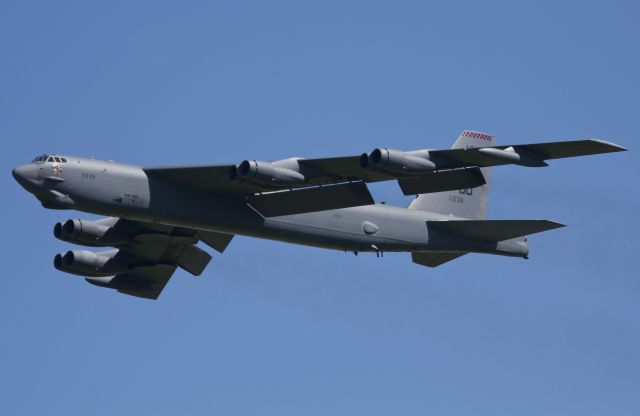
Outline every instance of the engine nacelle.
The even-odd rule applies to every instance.
[[[427,174],[436,170],[436,165],[430,160],[424,157],[414,155],[397,150],[385,148],[377,148],[368,154],[364,152],[360,158],[360,164],[362,168],[369,169],[379,170],[393,174],[402,175],[414,175]]]
[[[104,220],[92,221],[77,219],[70,219],[63,223],[59,223],[55,224],[53,232],[55,237],[61,240],[77,244],[92,246],[111,246],[127,242],[128,237],[120,233],[113,229],[113,225],[116,221],[108,221]]]
[[[264,185],[278,187],[286,187],[301,184],[305,182],[305,177],[298,171],[284,167],[280,167],[268,162],[252,160],[245,160],[238,165],[232,167],[229,175],[231,179],[239,182],[248,181]]]
[[[111,250],[99,253],[83,250],[69,251],[63,254],[57,254],[54,258],[54,267],[58,270],[65,272],[82,276],[108,276],[123,272],[128,270],[128,266],[118,261],[114,258],[119,250]]]

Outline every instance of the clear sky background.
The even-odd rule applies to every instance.
[[[0,1],[0,124],[2,188],[0,311],[0,414],[41,414],[410,415],[567,415],[640,415],[639,159],[637,149],[640,85],[638,2],[412,2],[336,1],[309,2],[12,1]],[[629,148],[631,152],[559,161],[544,169],[495,168],[489,211],[491,218],[553,219],[569,227],[530,237],[531,260],[471,255],[433,270],[412,264],[408,254],[389,254],[381,259],[238,237],[199,279],[177,271],[157,302],[119,295],[53,269],[53,256],[72,247],[52,237],[53,223],[87,214],[45,210],[12,180],[10,169],[44,152],[75,154],[146,165],[238,162],[247,158],[274,160],[294,156],[355,155],[379,146],[409,149],[449,147],[463,128],[492,132],[501,144],[590,138],[608,139]],[[408,203],[394,184],[373,186],[376,199],[404,206]]]

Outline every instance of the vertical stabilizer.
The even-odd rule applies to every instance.
[[[485,219],[486,215],[490,180],[490,168],[481,168],[486,184],[476,188],[426,194],[422,194],[412,201],[408,208],[458,217],[470,219]],[[451,148],[463,148],[495,146],[495,136],[486,133],[464,130]]]

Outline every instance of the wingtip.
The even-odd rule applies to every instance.
[[[563,228],[567,226],[566,224],[560,223],[555,221],[547,220],[546,220],[552,227],[551,229]]]
[[[597,139],[590,139],[592,140],[599,143],[603,144],[611,148],[610,151],[613,152],[628,151],[628,149],[609,141]]]

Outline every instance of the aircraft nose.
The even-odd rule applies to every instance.
[[[28,186],[29,182],[33,181],[37,179],[37,166],[33,164],[22,165],[14,168],[12,172],[13,176],[18,183],[24,187]]]

